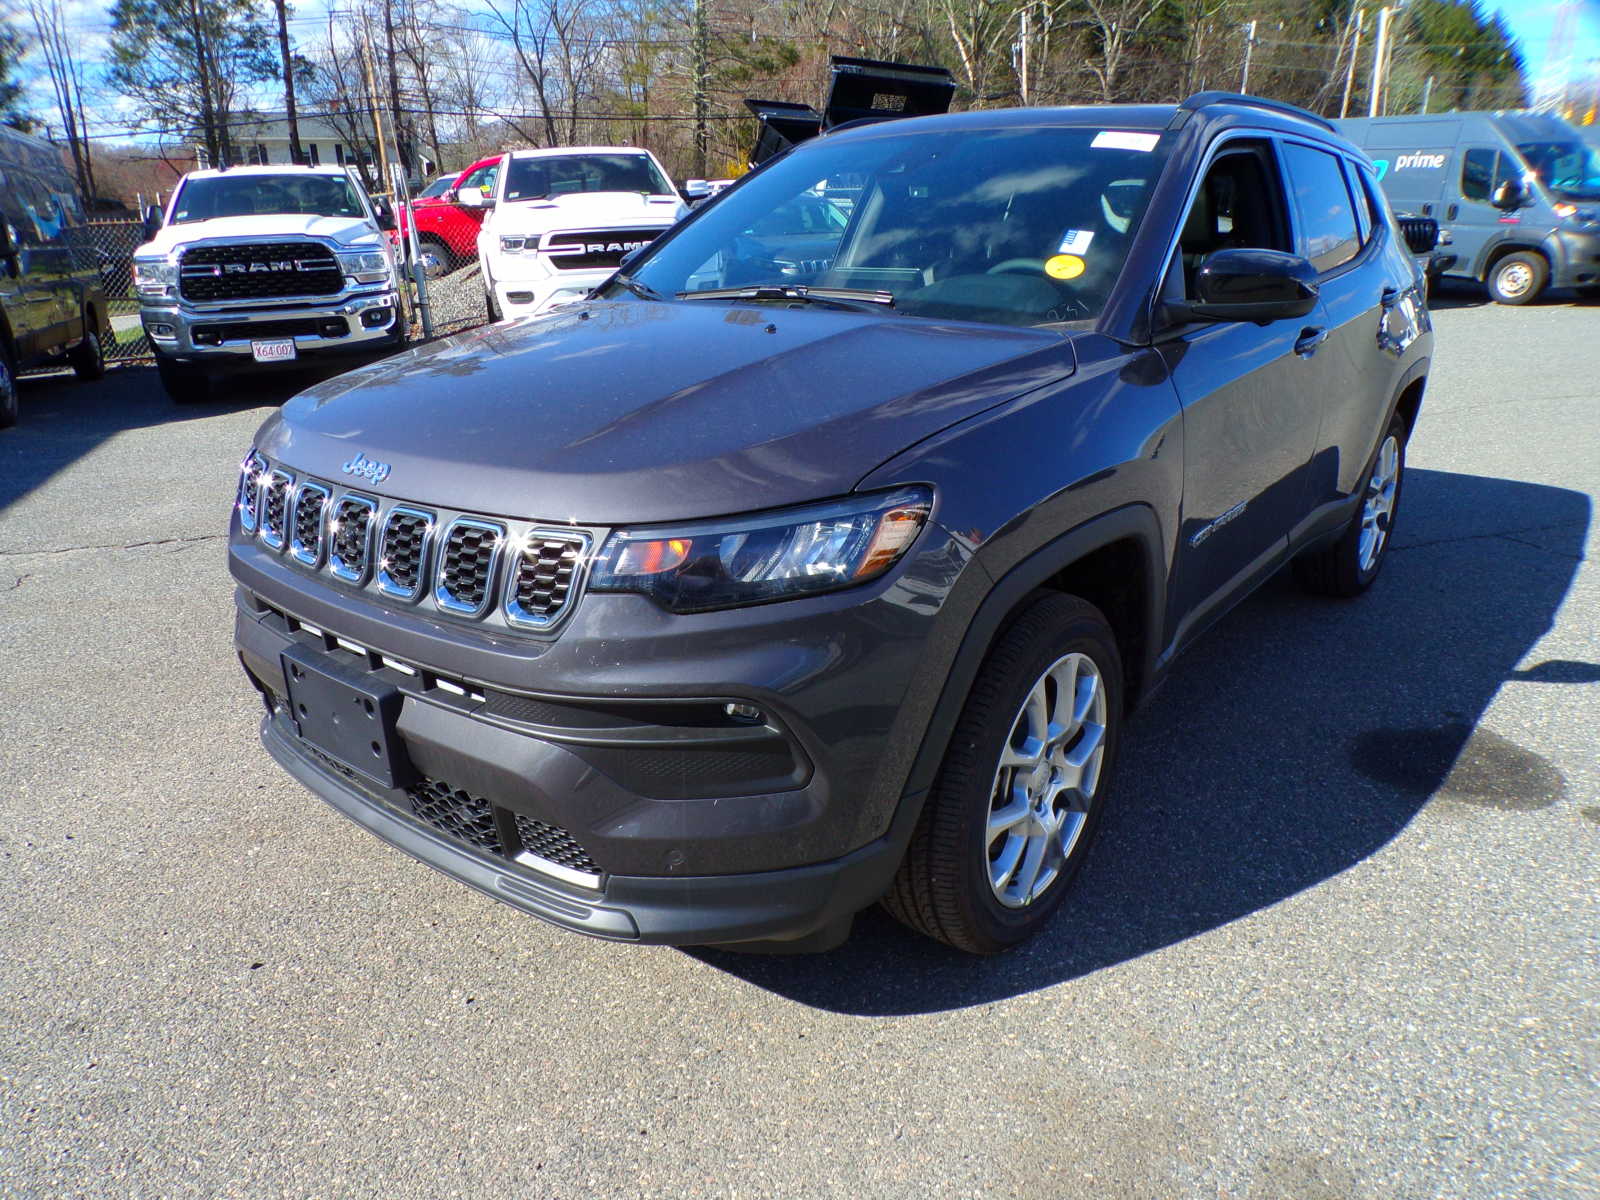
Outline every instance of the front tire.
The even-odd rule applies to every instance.
[[[83,340],[68,356],[77,378],[81,381],[93,381],[104,377],[106,367],[101,332],[95,325],[92,312],[86,312],[83,319],[84,335]]]
[[[419,242],[419,252],[423,261],[424,275],[430,280],[441,278],[450,274],[456,269],[456,261],[449,249],[443,242],[433,238],[421,238]]]
[[[9,350],[0,345],[0,428],[7,428],[15,425],[19,418],[20,407],[18,382],[14,363]]]
[[[210,399],[211,389],[210,382],[203,369],[173,362],[165,357],[158,355],[155,361],[163,388],[174,403],[186,405],[202,403]]]
[[[1397,414],[1392,420],[1369,467],[1361,489],[1362,502],[1339,540],[1328,546],[1302,554],[1293,561],[1296,578],[1303,588],[1313,593],[1348,599],[1364,592],[1377,577],[1389,550],[1403,488],[1407,432],[1404,420]]]
[[[486,311],[489,322],[493,323],[502,320],[501,307],[495,295],[492,284],[486,281],[485,292]]]
[[[1544,292],[1549,276],[1549,265],[1541,254],[1526,251],[1510,253],[1498,260],[1490,271],[1486,283],[1491,296],[1498,304],[1517,306],[1532,303]]]
[[[1123,669],[1113,631],[1098,609],[1078,597],[1051,593],[1032,602],[1001,636],[980,668],[901,866],[882,904],[900,921],[926,935],[971,953],[990,954],[1008,950],[1041,930],[1057,910],[1093,839],[1114,763],[1123,717]]]

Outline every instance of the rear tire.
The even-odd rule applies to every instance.
[[[1521,251],[1505,255],[1491,268],[1486,283],[1491,297],[1499,304],[1517,306],[1533,303],[1544,291],[1549,279],[1549,265],[1543,256],[1534,252]]]
[[[203,369],[174,362],[158,354],[156,361],[159,376],[163,387],[170,399],[176,403],[185,405],[203,403],[210,399],[211,391],[210,381]]]
[[[1092,842],[1113,769],[1123,716],[1123,669],[1113,631],[1098,609],[1078,597],[1048,593],[1031,602],[993,645],[973,684],[904,859],[882,905],[901,922],[930,937],[971,953],[990,954],[1008,950],[1041,930],[1058,909]]]
[[[0,428],[9,428],[17,423],[20,411],[18,381],[10,351],[0,346]]]
[[[82,342],[69,355],[69,360],[79,381],[93,381],[104,377],[106,367],[103,345],[101,339],[101,331],[94,323],[92,312],[86,312],[83,319],[85,333]]]
[[[443,278],[453,272],[458,265],[453,255],[444,243],[434,238],[421,238],[419,242],[419,252],[424,258],[424,274],[429,279]],[[430,270],[426,260],[429,255],[437,264]]]
[[[1387,556],[1402,497],[1407,430],[1403,418],[1397,414],[1392,420],[1365,475],[1360,489],[1361,503],[1341,537],[1331,545],[1299,555],[1293,562],[1294,575],[1303,589],[1316,594],[1345,598],[1360,595],[1375,581]]]

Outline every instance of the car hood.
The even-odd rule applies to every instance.
[[[525,201],[502,201],[494,211],[493,226],[497,233],[531,233],[555,229],[619,227],[660,227],[672,224],[689,210],[677,197],[636,193],[591,192],[570,194]]]
[[[511,517],[599,524],[654,522],[741,512],[845,494],[872,468],[935,431],[1074,371],[1072,344],[1061,334],[813,308],[805,310],[717,303],[589,302],[548,316],[485,328],[412,351],[320,384],[292,399],[260,429],[257,445],[267,456],[324,479],[348,482],[342,468],[359,455],[389,465],[383,493],[427,504]]]
[[[166,254],[179,247],[204,240],[223,238],[249,238],[265,240],[303,235],[331,239],[347,246],[362,238],[372,243],[378,234],[375,225],[363,218],[329,217],[295,214],[272,214],[231,217],[166,225],[150,241],[136,252],[141,255]]]

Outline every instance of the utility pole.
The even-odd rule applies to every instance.
[[[1356,68],[1363,27],[1364,10],[1357,8],[1355,18],[1351,49],[1340,108],[1339,115],[1342,119],[1347,116]]]
[[[370,31],[363,27],[363,64],[369,109],[375,137],[378,156],[381,182],[387,185],[389,178],[389,161],[385,143],[383,127],[376,99],[376,89],[374,81],[373,54]]]
[[[1248,94],[1249,81],[1252,53],[1256,38],[1257,22],[1253,18],[1245,28],[1245,45],[1240,89],[1241,93]]]
[[[411,166],[410,138],[402,132],[408,123],[402,120],[399,92],[397,60],[394,41],[393,0],[384,0],[383,9],[391,124],[397,156],[403,169],[409,174]]]
[[[707,173],[707,159],[709,146],[708,119],[709,34],[705,7],[708,0],[693,0],[693,57],[692,72],[694,127],[694,169],[697,177],[704,178]]]
[[[1431,75],[1426,78],[1419,113],[1428,114],[1431,96],[1435,81],[1435,77]]]
[[[1029,106],[1030,98],[1029,75],[1030,31],[1030,5],[1024,5],[1019,12],[1019,77],[1021,106]]]
[[[305,158],[299,136],[292,61],[287,27],[286,0],[274,0],[278,25],[278,32],[283,74],[286,117],[289,136],[291,161],[296,164],[304,164]]]
[[[1382,93],[1387,83],[1387,53],[1390,36],[1390,28],[1392,9],[1386,6],[1379,10],[1369,84],[1369,117],[1381,116],[1382,102]]]

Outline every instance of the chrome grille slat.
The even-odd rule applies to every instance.
[[[290,554],[296,560],[313,568],[321,565],[326,539],[326,507],[332,493],[328,487],[305,480],[295,492],[291,524]]]
[[[389,595],[406,600],[415,600],[420,594],[427,576],[427,559],[435,521],[434,513],[404,505],[395,505],[385,519],[380,537],[377,581],[379,589]]]
[[[237,502],[240,526],[243,531],[250,533],[257,529],[259,517],[260,483],[268,468],[266,462],[258,452],[252,451],[242,463]]]
[[[526,535],[512,557],[505,592],[504,613],[509,623],[530,628],[544,628],[556,622],[565,610],[576,585],[589,545],[587,536],[567,532],[535,529]]]
[[[499,524],[469,517],[460,517],[451,522],[439,549],[434,598],[437,605],[449,612],[477,617],[487,610],[493,599],[495,571],[505,537],[504,527]]]
[[[273,550],[281,550],[286,543],[288,514],[294,477],[281,469],[274,469],[268,474],[260,499],[259,537],[264,544]]]
[[[377,502],[369,497],[346,493],[334,504],[332,521],[329,526],[330,539],[328,562],[330,573],[347,583],[360,584],[366,581],[371,562],[371,546],[374,521],[377,511]]]

